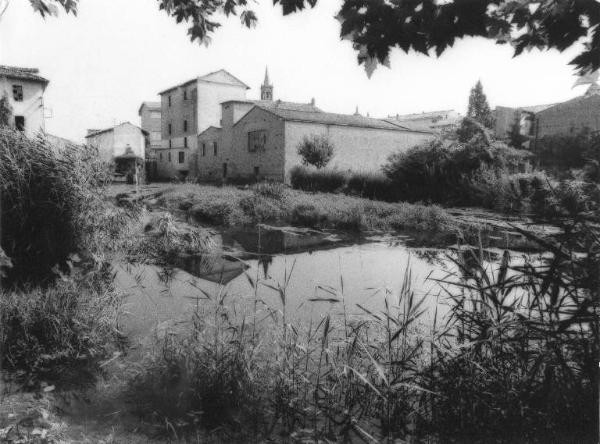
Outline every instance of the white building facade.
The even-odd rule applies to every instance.
[[[6,66],[0,65],[0,96],[5,96],[12,111],[11,122],[11,126],[25,133],[28,137],[32,137],[45,130],[44,101],[44,93],[49,81],[41,76],[38,69]]]

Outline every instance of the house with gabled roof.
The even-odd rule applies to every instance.
[[[27,136],[32,137],[45,129],[44,102],[44,92],[50,81],[40,75],[38,69],[0,65],[0,96],[6,96],[12,111],[12,126],[17,129],[24,132]]]
[[[307,135],[326,135],[334,145],[336,152],[329,166],[340,170],[371,171],[379,170],[391,153],[409,149],[435,137],[435,132],[427,128],[419,129],[410,128],[392,120],[366,117],[358,113],[350,114],[327,113],[316,106],[314,99],[309,103],[298,103],[273,100],[273,87],[266,73],[261,90],[261,100],[229,100],[222,103],[220,125],[211,125],[199,134],[195,173],[199,178],[211,180],[234,178],[243,178],[261,180],[288,181],[290,170],[302,162],[297,153],[297,147]]]

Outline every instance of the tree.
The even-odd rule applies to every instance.
[[[0,99],[0,127],[5,126],[11,126],[12,109],[5,93]]]
[[[494,124],[494,119],[482,87],[481,81],[478,81],[475,86],[471,90],[469,100],[467,116],[479,122],[487,128],[492,128]]]
[[[302,163],[305,165],[312,165],[319,169],[325,167],[334,156],[334,146],[327,136],[319,135],[312,135],[310,136],[305,136],[302,142],[298,145],[297,152],[302,159]]]
[[[596,0],[521,0],[343,0],[338,16],[341,26],[341,37],[351,40],[358,55],[358,62],[364,64],[368,74],[372,73],[378,63],[388,64],[390,51],[397,47],[407,53],[412,50],[428,55],[432,52],[439,56],[459,39],[471,36],[488,38],[500,44],[512,44],[515,56],[533,48],[565,50],[582,39],[584,48],[570,63],[576,67],[581,75],[600,69],[600,3]],[[214,15],[237,16],[239,8],[241,22],[247,26],[253,26],[257,20],[255,13],[248,7],[248,0],[158,0],[160,9],[164,10],[179,23],[185,20],[189,25],[188,33],[191,39],[207,43],[210,34],[221,25],[214,19]],[[75,14],[78,0],[30,0],[34,9],[43,15],[55,14],[59,6]],[[317,5],[317,0],[273,0],[273,4],[279,4],[286,15]]]

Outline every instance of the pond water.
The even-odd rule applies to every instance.
[[[357,238],[347,234],[316,232],[308,230],[264,228],[260,230],[237,231],[220,234],[224,252],[208,255],[184,257],[172,268],[143,265],[118,265],[116,283],[129,294],[125,306],[124,327],[130,337],[147,340],[149,332],[162,325],[188,322],[196,304],[202,304],[202,299],[224,297],[241,312],[253,306],[255,299],[261,313],[283,313],[283,299],[278,289],[285,287],[285,310],[288,320],[301,321],[318,318],[328,313],[338,313],[345,309],[351,315],[365,314],[358,304],[370,311],[383,310],[386,291],[391,304],[396,304],[403,284],[408,278],[416,298],[425,297],[424,307],[428,309],[421,321],[431,323],[437,305],[439,316],[447,311],[441,284],[433,279],[445,279],[455,268],[447,256],[450,250],[411,248],[409,237],[380,235]],[[498,252],[487,252],[493,256]]]

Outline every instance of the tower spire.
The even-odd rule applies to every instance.
[[[266,67],[265,70],[265,75],[263,83],[261,86],[261,100],[265,100],[272,101],[273,99],[273,86],[270,82],[269,76],[268,73],[268,67]]]

